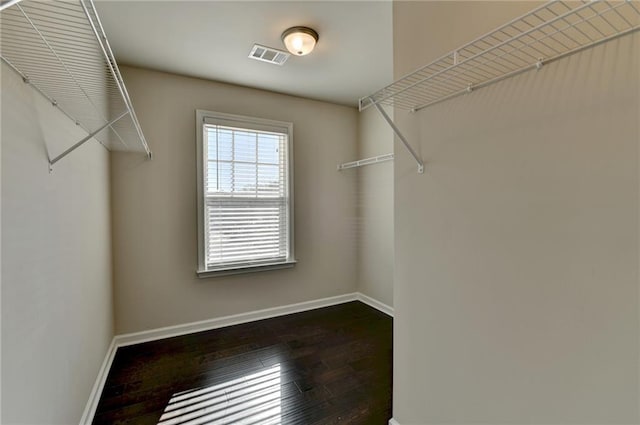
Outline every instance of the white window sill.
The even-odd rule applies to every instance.
[[[210,270],[197,270],[198,277],[202,279],[206,278],[219,277],[240,274],[267,271],[280,269],[293,268],[297,262],[296,260],[289,260],[289,261],[270,263],[263,263],[252,265],[241,265],[233,267]]]

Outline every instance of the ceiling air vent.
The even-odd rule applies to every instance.
[[[279,50],[256,44],[255,43],[248,57],[254,59],[278,65],[283,65],[287,60],[290,56],[290,54],[286,52]]]

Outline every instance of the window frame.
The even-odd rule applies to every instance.
[[[197,109],[196,115],[197,201],[197,225],[198,259],[197,275],[201,278],[213,277],[294,267],[297,262],[295,258],[294,219],[293,129],[293,123]],[[288,232],[287,236],[289,248],[289,256],[283,261],[250,261],[213,269],[207,269],[205,246],[205,208],[206,210],[204,177],[205,163],[208,159],[204,157],[204,141],[205,123],[214,124],[214,122],[220,125],[229,125],[256,131],[276,131],[287,135],[287,169],[288,177],[287,181],[288,191]]]

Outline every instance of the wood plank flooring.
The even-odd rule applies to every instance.
[[[356,301],[335,306],[234,326],[120,348],[117,352],[105,385],[93,424],[139,424],[180,425],[217,424],[290,425],[351,424],[386,425],[391,416],[392,376],[392,318],[360,302]]]

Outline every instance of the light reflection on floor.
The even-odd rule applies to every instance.
[[[281,425],[281,393],[280,364],[275,365],[237,379],[206,387],[186,391],[174,394],[170,400],[157,425],[197,425],[201,424],[214,425],[230,424],[257,425]]]

